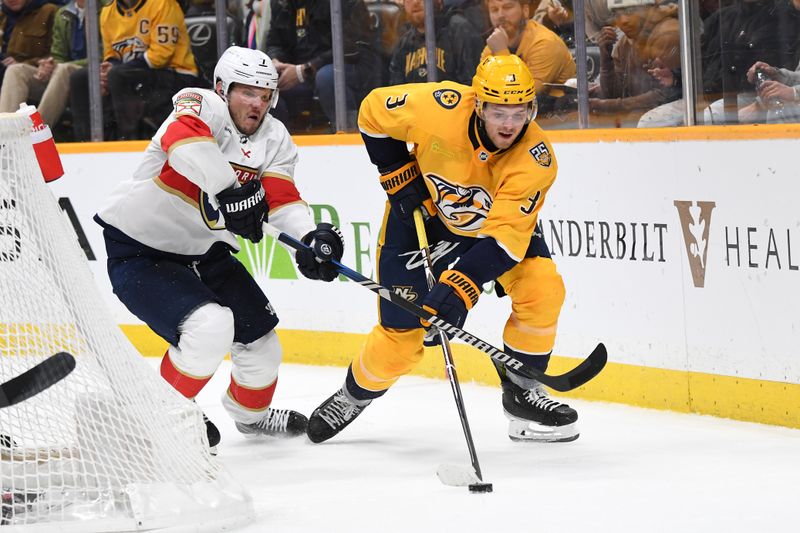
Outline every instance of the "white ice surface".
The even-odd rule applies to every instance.
[[[461,385],[484,478],[495,486],[492,494],[470,494],[467,489],[443,486],[434,473],[442,463],[469,464],[469,458],[448,382],[406,376],[337,437],[317,446],[305,439],[247,439],[239,434],[218,401],[229,380],[227,361],[197,399],[200,405],[223,433],[218,458],[250,490],[255,502],[256,522],[238,531],[254,532],[506,532],[710,532],[800,532],[800,516],[797,507],[800,478],[800,430],[584,401],[569,401],[579,411],[581,436],[573,443],[541,444],[517,443],[508,440],[498,389],[472,384]],[[296,409],[307,415],[342,384],[345,369],[283,365],[273,406]]]

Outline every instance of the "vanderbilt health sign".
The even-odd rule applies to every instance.
[[[800,181],[791,155],[796,140],[662,142],[554,143],[560,174],[546,200],[539,227],[566,282],[568,294],[560,321],[556,352],[563,355],[583,355],[601,339],[607,344],[612,362],[800,384],[800,243]],[[301,146],[296,182],[318,218],[340,224],[346,239],[345,263],[368,276],[375,277],[375,253],[385,196],[362,146]],[[289,255],[268,239],[256,246],[244,246],[240,257],[265,288],[286,329],[367,333],[376,319],[375,296],[344,278],[327,285],[299,278]],[[105,254],[99,229],[90,219],[114,185],[132,173],[141,156],[140,152],[68,154],[63,157],[67,176],[51,185],[90,258],[95,278],[119,323],[138,323],[112,295],[105,271]],[[497,344],[510,306],[507,298],[499,299],[489,289],[467,320],[467,329]]]

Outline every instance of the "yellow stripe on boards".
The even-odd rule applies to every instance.
[[[605,369],[592,381],[574,391],[559,396],[621,403],[641,407],[709,415],[745,421],[800,428],[800,385],[768,381],[613,363],[608,363]],[[291,330],[277,330],[284,352],[283,360],[289,363],[345,367],[349,365],[354,354],[361,350],[366,338],[364,334]],[[452,347],[460,381],[498,386],[499,380],[488,356],[470,346],[453,342]],[[143,355],[162,357],[168,345],[145,326],[127,325],[120,328]],[[426,348],[424,358],[411,374],[419,376],[446,379],[440,348]],[[553,374],[561,373],[578,364],[579,359],[554,356],[547,371]]]

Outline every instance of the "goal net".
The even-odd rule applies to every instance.
[[[43,180],[30,141],[31,122],[27,117],[0,113],[0,381],[5,382],[62,350],[75,355],[76,369],[62,381],[26,401],[0,411],[0,531],[139,531],[162,528],[217,530],[249,520],[253,514],[252,499],[209,454],[201,411],[169,386],[129,343],[106,311],[73,228]]]

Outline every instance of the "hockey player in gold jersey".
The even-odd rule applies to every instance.
[[[378,246],[378,273],[381,284],[398,290],[443,319],[461,328],[468,311],[477,303],[483,284],[495,280],[498,293],[509,295],[513,307],[502,334],[507,352],[526,364],[545,370],[555,341],[557,322],[566,291],[542,236],[536,232],[537,218],[545,198],[556,177],[557,165],[550,142],[533,120],[537,110],[533,77],[524,62],[514,55],[488,56],[479,64],[471,87],[450,82],[406,84],[373,90],[360,106],[359,127],[371,160],[378,168],[388,202]],[[319,443],[334,436],[355,419],[370,402],[384,394],[401,376],[408,373],[422,358],[425,330],[417,318],[381,300],[379,321],[348,369],[344,386],[315,410],[306,430],[311,441]],[[498,364],[505,413],[510,420],[509,436],[516,441],[570,441],[578,437],[575,410],[549,398],[540,384]],[[413,224],[413,211],[420,206],[429,216],[426,225],[438,283],[428,292],[421,260],[413,260],[419,248]],[[407,142],[415,146],[409,154]]]

